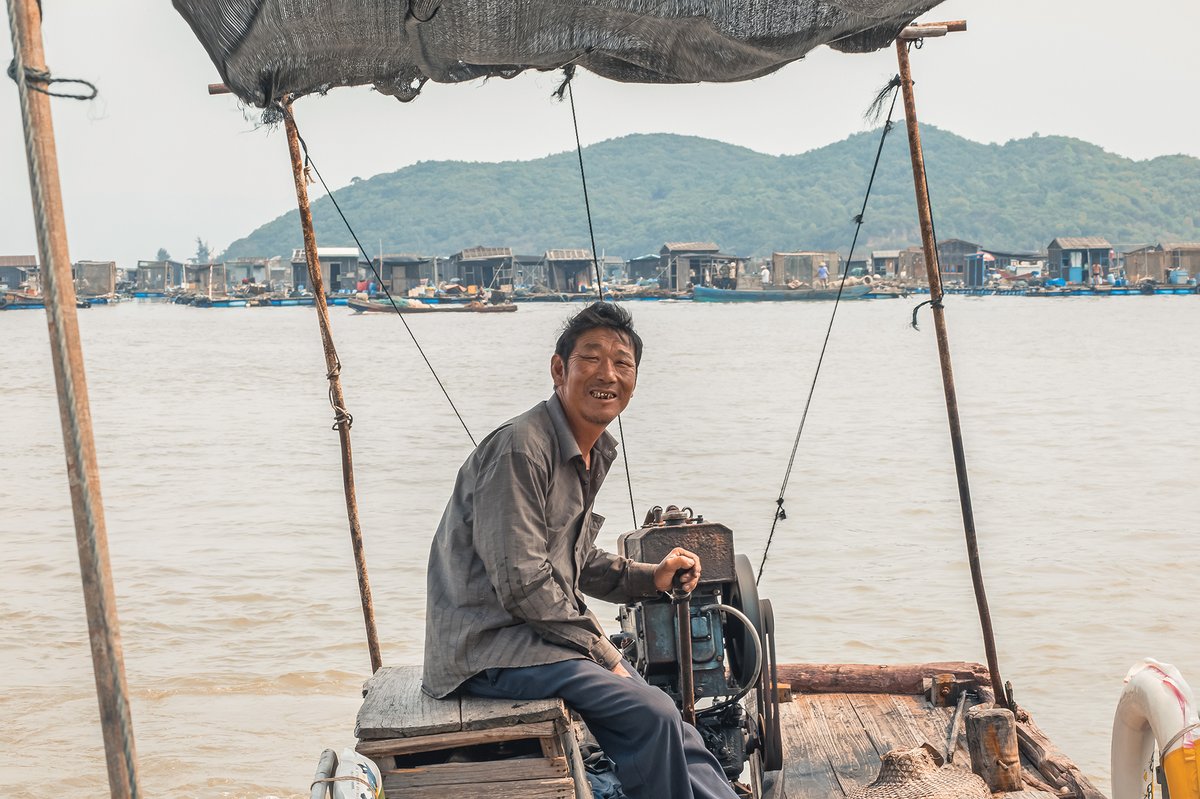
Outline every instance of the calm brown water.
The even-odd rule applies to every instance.
[[[321,749],[350,745],[360,685],[369,671],[314,313],[309,309],[208,309],[129,303],[80,313],[143,787],[147,797],[304,797]],[[1200,684],[1200,638],[1194,630],[1195,540],[1200,469],[1200,300],[1193,297],[1035,299],[951,298],[948,311],[977,520],[1004,676],[1044,729],[1105,787],[1111,717],[1126,669],[1145,655],[1171,662]],[[761,590],[775,603],[782,661],[901,662],[984,659],[965,558],[930,317],[916,333],[907,327],[911,301],[854,302],[842,306]],[[98,797],[107,787],[44,316],[27,312],[1,314],[0,538],[6,590],[0,594],[0,750],[0,783],[8,796],[32,796],[33,764],[48,764],[58,793]],[[647,303],[631,305],[647,345],[637,394],[623,420],[639,516],[651,504],[683,503],[734,528],[740,548],[758,562],[830,305],[743,307]],[[335,308],[334,321],[351,413],[361,511],[385,663],[419,662],[423,631],[424,565],[428,542],[468,442],[395,317],[357,317]],[[515,315],[410,320],[476,436],[548,395],[551,342],[570,306],[526,305]],[[616,470],[598,500],[608,546],[632,523],[624,481]]]

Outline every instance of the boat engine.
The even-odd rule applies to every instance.
[[[618,617],[622,630],[613,640],[643,677],[673,698],[686,721],[693,723],[731,781],[739,777],[749,760],[754,778],[760,782],[764,772],[782,769],[782,756],[771,602],[758,596],[754,572],[748,557],[735,553],[732,530],[722,524],[706,521],[688,508],[652,508],[641,527],[618,538],[618,553],[635,561],[658,564],[675,546],[687,549],[700,556],[703,575],[691,595],[676,589],[669,595],[621,606]]]

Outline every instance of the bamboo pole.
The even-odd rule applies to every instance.
[[[986,596],[980,561],[950,352],[944,310],[942,305],[943,293],[934,237],[931,211],[915,104],[908,52],[909,42],[897,38],[896,45],[918,212],[937,343],[965,536],[973,587],[980,619],[990,680],[997,702],[1012,709],[1000,674],[991,618]]]
[[[322,270],[319,262],[298,131],[292,115],[291,100],[284,103],[284,119],[300,218],[310,284],[318,317],[329,382],[330,401],[335,411],[335,427],[339,433],[345,500],[372,670],[376,672],[382,666],[382,662],[357,506],[350,435],[351,419],[346,410],[340,375],[341,366],[331,334]]]
[[[40,5],[37,0],[8,0],[15,70],[23,122],[41,272],[76,535],[90,643],[111,797],[125,799],[139,796],[136,752],[123,661],[116,602],[111,576],[106,529],[76,309],[76,296],[71,271],[49,96],[31,86],[26,70],[47,73],[42,40]]]

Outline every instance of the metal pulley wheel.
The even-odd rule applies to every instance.
[[[740,688],[758,682],[755,637],[761,638],[759,631],[762,627],[761,610],[753,567],[748,557],[742,553],[735,556],[735,581],[731,584],[727,603],[747,616],[754,628],[750,630],[738,619],[730,614],[727,623],[726,642],[729,653],[730,672]]]
[[[758,714],[761,721],[762,747],[762,766],[765,771],[777,771],[783,768],[783,753],[779,701],[777,689],[777,665],[774,642],[775,636],[773,610],[770,600],[762,598],[759,602],[760,608],[760,639],[762,643],[763,665],[759,679],[758,693]]]

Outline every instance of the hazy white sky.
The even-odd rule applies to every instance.
[[[295,204],[283,133],[255,129],[253,109],[244,113],[232,97],[208,97],[205,86],[220,77],[169,0],[44,0],[47,59],[56,75],[86,77],[100,86],[100,98],[89,104],[56,99],[54,111],[72,259],[114,259],[124,266],[154,255],[160,245],[181,259],[193,254],[197,235],[219,250]],[[924,19],[968,19],[970,31],[929,42],[913,59],[920,119],[977,141],[1000,142],[1037,133],[1073,135],[1135,160],[1179,153],[1200,156],[1200,50],[1193,42],[1200,25],[1199,0],[947,0]],[[335,186],[424,160],[454,159],[484,161],[527,159],[574,148],[569,108],[549,98],[559,76],[542,74],[453,86],[428,84],[419,100],[406,105],[364,89],[343,89],[296,104],[300,127],[325,177]],[[772,76],[742,85],[634,86],[606,82],[582,72],[574,88],[584,144],[636,132],[674,132],[711,137],[768,153],[798,153],[836,141],[865,127],[862,115],[874,92],[896,71],[894,50],[846,56],[823,48]],[[36,252],[15,83],[2,78],[0,92],[0,255]],[[0,48],[3,65],[12,57],[7,35]]]

